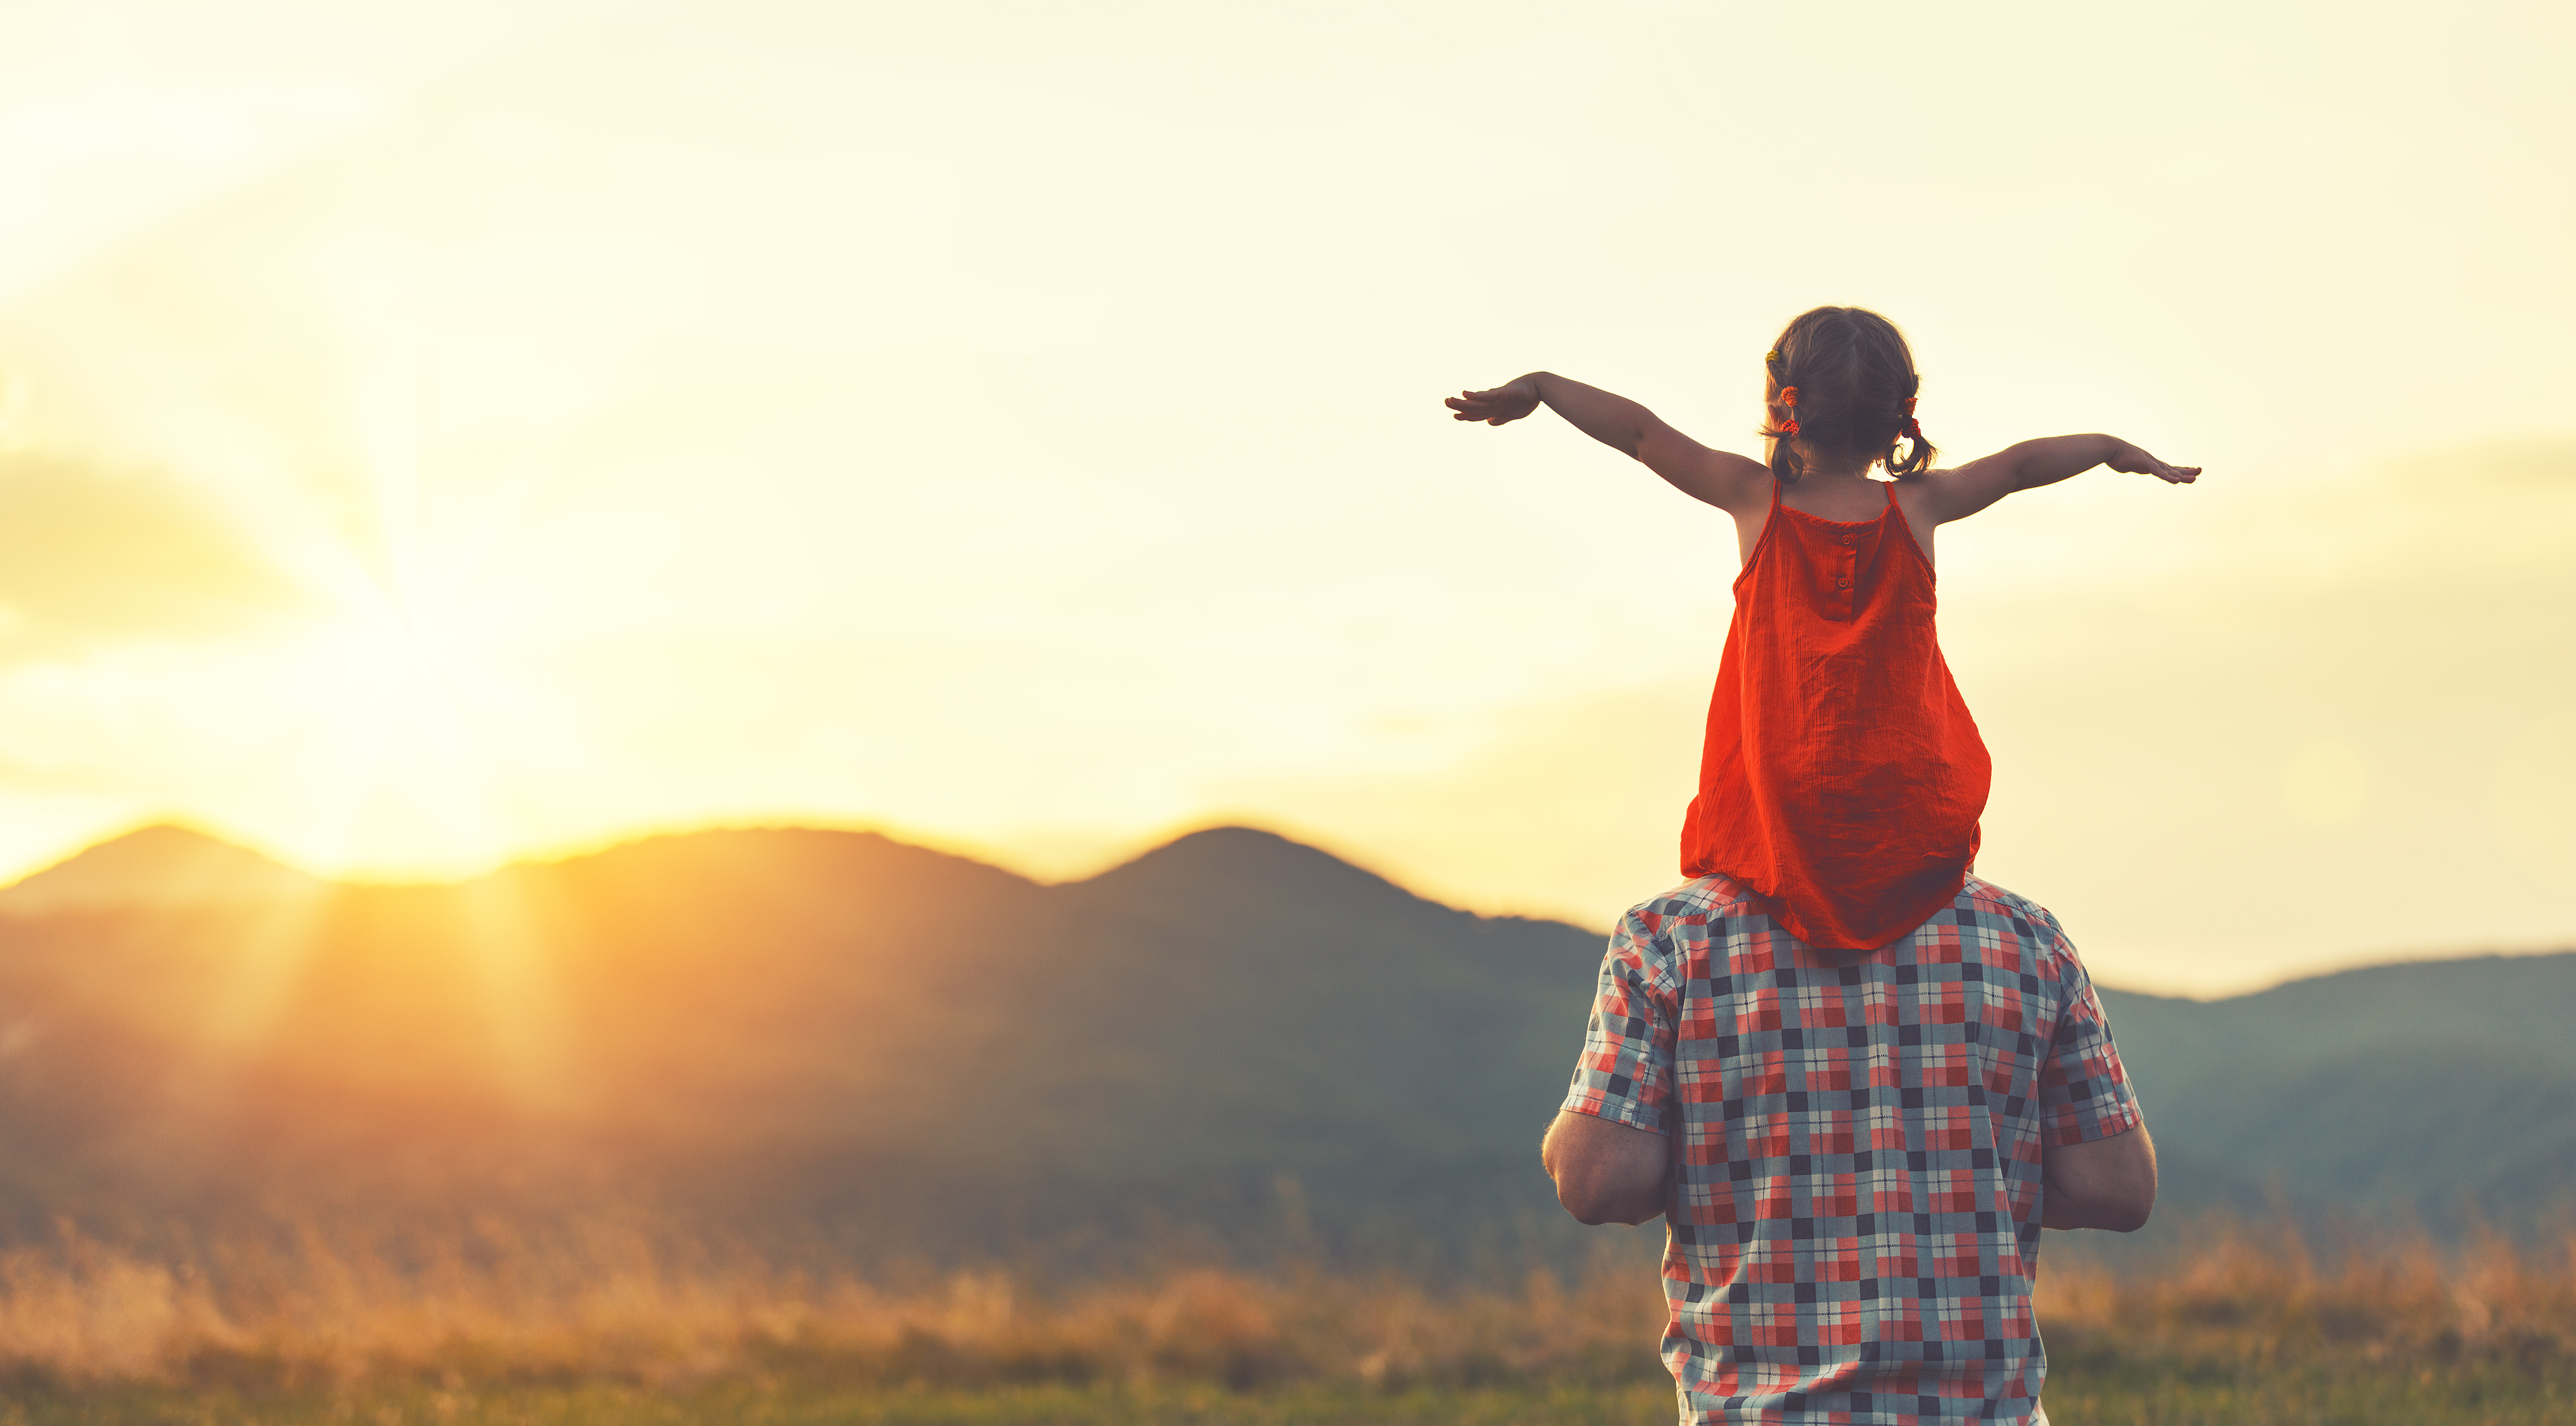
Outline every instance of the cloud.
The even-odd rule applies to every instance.
[[[111,470],[68,455],[24,451],[0,453],[0,664],[48,659],[103,645],[153,641],[196,641],[240,631],[297,611],[306,599],[214,504],[177,481],[156,474]]]

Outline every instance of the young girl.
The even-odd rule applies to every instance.
[[[2012,494],[2102,466],[2189,484],[2200,468],[2176,467],[2109,435],[2071,435],[2027,441],[1955,469],[1937,470],[1914,414],[1919,381],[1906,340],[1887,319],[1858,308],[1822,307],[1792,320],[1765,358],[1767,463],[1702,446],[1630,400],[1543,371],[1446,400],[1458,420],[1504,425],[1545,404],[1587,434],[1636,458],[1683,492],[1733,515],[1743,567],[1707,726],[1700,781],[1680,839],[1684,876],[1726,875],[1762,897],[1774,919],[1811,947],[1873,950],[1909,933],[1958,895],[1976,851],[1990,774],[1989,757],[1935,642],[1934,531]]]

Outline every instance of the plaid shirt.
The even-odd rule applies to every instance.
[[[1565,1108],[1678,1138],[1662,1272],[1671,1313],[1662,1351],[1679,1387],[1683,1421],[1885,1423],[2031,1419],[2047,1368],[2030,1301],[2040,1241],[2043,1148],[2115,1135],[2143,1122],[2091,982],[2054,917],[2035,904],[1971,876],[1956,899],[1904,940],[1837,967],[1774,924],[1732,879],[1707,875],[1630,911],[1609,941],[1586,1043]]]

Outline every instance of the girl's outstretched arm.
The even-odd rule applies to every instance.
[[[2061,481],[2103,464],[2122,472],[2151,474],[2172,484],[2195,482],[2202,468],[2171,466],[2136,446],[2102,433],[2051,437],[2025,441],[1952,470],[1934,471],[1925,477],[1927,505],[1937,524],[1967,518],[2011,493]]]
[[[1534,372],[1494,389],[1463,392],[1444,401],[1458,420],[1500,425],[1529,415],[1542,403],[1588,435],[1640,461],[1685,494],[1731,512],[1768,507],[1772,477],[1767,467],[1749,458],[1708,448],[1675,430],[1642,405],[1621,396],[1546,372]]]

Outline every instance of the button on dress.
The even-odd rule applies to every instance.
[[[1781,504],[1776,482],[1771,513],[1734,587],[1736,602],[1709,711],[1700,781],[1681,836],[1681,871],[1688,877],[1724,874],[1761,896],[1772,918],[1811,947],[1876,950],[1914,930],[1958,895],[1975,854],[1992,772],[1989,755],[1936,642],[1934,571],[1890,492],[1886,508],[1870,522],[1834,522]]]

